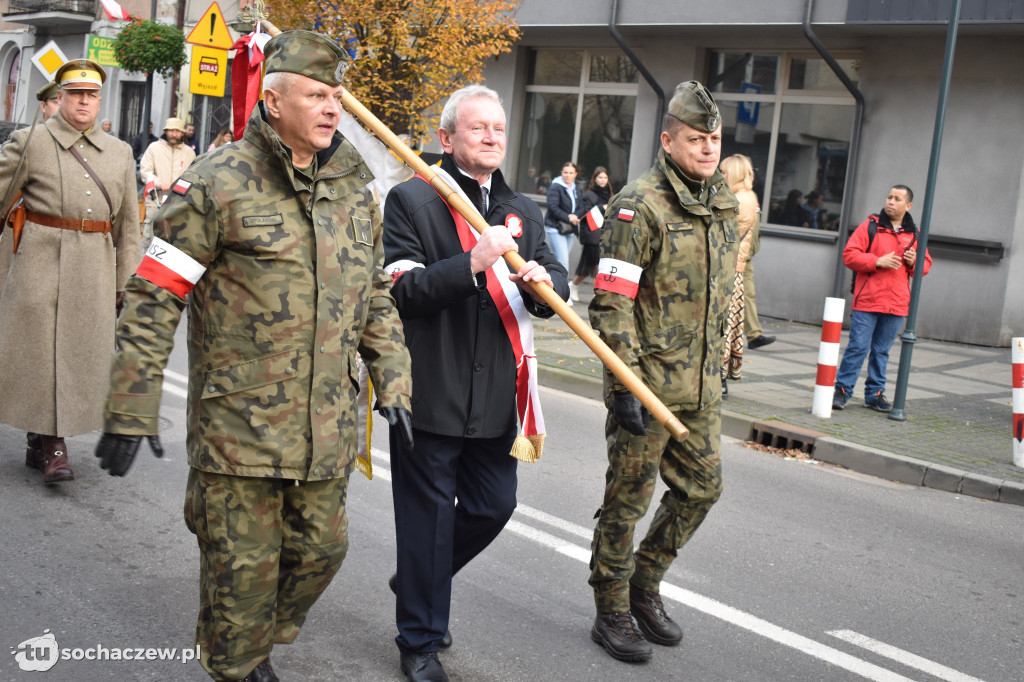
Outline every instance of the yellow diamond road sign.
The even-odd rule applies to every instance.
[[[51,40],[36,51],[32,57],[31,61],[48,80],[52,80],[54,74],[68,59],[53,40]]]
[[[186,38],[186,42],[194,45],[227,50],[231,48],[234,43],[222,13],[216,0],[209,7]]]

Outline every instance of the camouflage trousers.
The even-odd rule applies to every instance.
[[[609,412],[606,423],[606,433],[609,463],[603,504],[598,512],[592,547],[590,586],[594,589],[597,611],[604,613],[630,610],[628,590],[630,583],[646,591],[658,591],[661,581],[681,547],[690,539],[722,492],[720,403],[699,412],[677,411],[673,412],[691,431],[684,443],[675,442],[660,423],[652,420],[646,436],[634,436],[618,426]],[[652,500],[659,472],[668,488],[638,549],[634,552],[634,531],[637,523],[646,513]]]
[[[325,590],[340,567],[348,548],[346,505],[348,477],[323,481],[297,482],[291,480],[229,476],[191,469],[188,477],[184,514],[188,529],[196,535],[200,551],[200,603],[196,639],[200,647],[200,663],[216,680],[241,680],[270,653],[273,644],[293,642],[311,606]]]

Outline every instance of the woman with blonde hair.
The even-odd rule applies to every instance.
[[[211,151],[223,145],[233,141],[233,137],[231,131],[228,129],[222,129],[214,138],[210,144],[207,151]]]
[[[741,376],[742,360],[744,344],[743,334],[745,313],[744,306],[744,273],[748,259],[751,255],[751,245],[758,226],[760,209],[756,195],[752,190],[754,174],[750,159],[743,154],[735,154],[722,161],[720,167],[727,184],[739,201],[738,223],[740,231],[740,245],[737,262],[737,270],[732,297],[729,305],[722,375],[723,395],[727,395],[727,379],[739,380]]]

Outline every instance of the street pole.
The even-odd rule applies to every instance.
[[[153,73],[147,74],[142,116],[141,129],[140,131],[145,141],[145,146],[149,145],[149,125],[151,118],[151,104],[153,85]],[[151,18],[154,22],[157,17],[157,0],[151,0]]]
[[[961,0],[954,0],[948,27],[942,78],[932,143],[931,155],[924,198],[924,203],[914,271],[908,315],[902,340],[898,374],[892,410],[889,414],[889,420],[906,421],[905,402],[914,344],[916,340],[916,318],[924,267],[927,251],[927,245],[942,138],[959,20]]]

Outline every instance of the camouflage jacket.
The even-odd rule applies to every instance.
[[[382,268],[381,214],[367,186],[373,176],[353,146],[336,133],[332,146],[318,153],[312,182],[292,167],[290,152],[264,120],[261,103],[253,112],[242,140],[204,155],[180,177],[154,221],[155,240],[128,285],[105,416],[106,432],[145,435],[156,432],[162,376],[180,314],[187,304],[189,372],[187,442],[189,465],[205,471],[242,476],[321,480],[347,475],[357,450],[357,350],[368,365],[381,406],[410,408],[411,366],[387,276]]]
[[[739,238],[737,222],[738,202],[718,171],[708,182],[711,197],[703,204],[692,192],[661,151],[657,164],[614,196],[608,206],[601,241],[601,262],[589,313],[592,326],[619,357],[670,409],[699,410],[721,400],[720,374],[724,328],[735,276]],[[627,390],[607,369],[605,373],[606,399],[610,404],[609,392]]]

